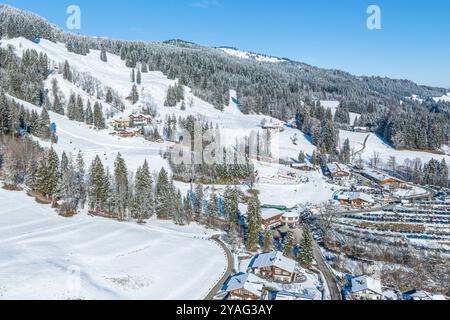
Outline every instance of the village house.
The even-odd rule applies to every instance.
[[[407,184],[406,182],[399,179],[393,177],[385,173],[375,169],[371,168],[366,168],[361,171],[361,175],[383,187],[398,188],[407,188]]]
[[[282,216],[283,216],[285,212],[275,208],[262,208],[261,211],[262,223],[262,227],[267,230],[268,229],[274,229],[281,226],[282,224]]]
[[[354,206],[358,206],[362,207],[369,206],[373,205],[375,202],[373,198],[369,195],[364,193],[358,192],[343,192],[337,196],[337,199],[342,205],[346,204],[350,204]]]
[[[350,179],[352,174],[351,173],[350,169],[347,165],[335,162],[327,165],[327,169],[329,173],[329,174],[334,181],[345,181]]]
[[[260,283],[263,281],[253,274],[245,273],[240,274],[236,275],[229,278],[224,285],[221,291],[227,294],[230,300],[259,300],[262,298],[263,290],[263,284]]]
[[[262,277],[271,279],[275,281],[286,283],[292,283],[295,277],[296,261],[288,258],[284,256],[281,252],[275,251],[274,252],[259,254],[253,257],[248,267],[248,271]]]
[[[138,114],[135,115],[133,114],[129,116],[129,120],[130,126],[139,127],[143,127],[152,124],[152,117],[148,115]]]
[[[353,299],[358,300],[383,300],[383,294],[381,284],[381,282],[368,276],[365,275],[360,277],[354,278],[352,279],[351,288],[351,295]]]

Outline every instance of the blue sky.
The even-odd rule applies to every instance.
[[[83,34],[125,39],[156,41],[178,38],[210,46],[231,46],[246,50],[285,57],[322,67],[339,69],[359,75],[378,75],[412,80],[419,83],[450,88],[450,20],[448,16],[450,9],[450,0],[281,0],[132,0],[124,1],[98,0],[94,1],[80,0],[7,0],[2,2],[37,13],[52,22],[64,28],[67,19],[66,8],[73,3],[81,7],[82,28],[79,32]],[[380,5],[382,16],[382,30],[370,30],[366,27],[367,7],[372,4]]]

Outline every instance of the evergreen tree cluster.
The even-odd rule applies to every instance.
[[[184,87],[178,83],[173,86],[169,86],[166,99],[164,105],[164,106],[169,107],[174,107],[182,100],[184,100]]]
[[[48,59],[46,55],[30,49],[24,50],[22,59],[17,57],[13,49],[10,47],[6,49],[0,48],[0,89],[18,98],[34,104],[39,105],[43,103],[43,81],[47,79],[48,71]]]
[[[50,131],[50,120],[47,109],[44,106],[39,113],[33,109],[31,112],[22,105],[17,103],[13,100],[7,99],[4,93],[0,93],[0,134],[9,134],[13,136],[29,134],[42,139],[56,141],[56,136]]]

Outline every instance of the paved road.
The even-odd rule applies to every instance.
[[[329,289],[330,294],[331,296],[331,300],[342,300],[342,296],[336,278],[327,264],[323,255],[317,243],[314,242],[314,246],[313,250],[314,258],[317,264],[317,268],[321,271],[324,276]]]
[[[224,275],[219,281],[211,290],[204,300],[213,300],[214,296],[220,291],[227,280],[232,274],[234,266],[234,259],[232,254],[228,247],[220,240],[218,236],[215,236],[210,239],[220,245],[226,253],[227,259],[228,264],[227,269]]]

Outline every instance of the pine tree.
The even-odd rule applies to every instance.
[[[60,214],[66,216],[70,216],[77,213],[78,206],[79,200],[77,199],[76,190],[77,185],[75,168],[71,159],[70,158],[70,162],[66,157],[65,161],[69,161],[63,165],[67,166],[61,173],[61,179],[58,185],[58,195],[61,201],[63,202],[60,209]],[[61,163],[61,167],[63,170],[63,166]]]
[[[136,82],[139,86],[140,85],[142,81],[142,77],[141,72],[139,69],[137,72],[136,78]]]
[[[73,92],[70,96],[69,101],[67,107],[67,115],[70,120],[75,120],[76,110],[76,96]]]
[[[197,221],[200,221],[201,217],[202,217],[203,213],[204,194],[204,190],[203,185],[199,184],[195,186],[195,196],[194,211],[197,217]]]
[[[306,157],[304,152],[302,151],[300,151],[298,158],[298,160],[300,164],[304,164],[306,161]]]
[[[264,252],[270,252],[272,249],[273,251],[273,236],[272,231],[268,230],[266,230],[264,234],[264,239],[263,248]]]
[[[251,252],[256,252],[259,241],[259,234],[261,230],[262,222],[260,204],[258,197],[254,197],[249,200],[247,218],[248,228],[247,241],[246,245],[248,250]]]
[[[37,133],[35,134],[39,137],[43,139],[50,139],[51,134],[50,127],[50,118],[46,108],[44,107],[43,107],[40,115],[39,120],[38,126],[39,128]]]
[[[111,91],[112,90],[108,88],[106,95],[105,101],[107,102],[105,103],[111,104],[113,101],[113,96]]]
[[[189,224],[193,221],[194,217],[194,210],[189,191],[185,197],[184,206],[184,214],[186,218],[187,223]]]
[[[136,104],[139,100],[139,94],[137,88],[137,86],[135,85],[133,85],[132,90],[130,94],[130,96],[132,104]]]
[[[108,61],[107,56],[107,54],[104,46],[103,48],[102,46],[100,56],[101,61],[105,62],[106,63]]]
[[[174,199],[171,199],[172,193],[168,175],[166,169],[162,168],[159,174],[158,180],[156,186],[156,211],[158,219],[169,219],[171,214],[170,209],[170,202]]]
[[[64,64],[63,73],[63,78],[68,81],[71,82],[72,82],[72,71],[71,73],[69,62],[66,60]]]
[[[284,246],[284,255],[287,257],[292,257],[293,247],[294,249],[295,243],[294,236],[292,231],[289,231],[285,239]]]
[[[30,159],[28,163],[27,169],[26,184],[34,193],[38,190],[38,181],[37,177],[38,167],[38,162],[34,159]]]
[[[100,211],[105,208],[108,197],[108,188],[106,176],[104,167],[101,160],[99,156],[96,156],[90,168],[88,193],[89,195],[89,209],[92,211]]]
[[[132,211],[133,218],[137,219],[141,223],[145,220],[153,216],[154,210],[153,182],[152,179],[147,161],[145,161],[143,166],[138,169],[136,173],[134,191],[134,197]]]
[[[61,173],[64,174],[64,172],[68,170],[69,162],[69,160],[65,152],[63,152],[61,158],[61,162],[60,166],[61,170]]]
[[[88,100],[85,114],[85,123],[88,125],[93,125],[94,123],[94,118],[92,109],[90,100]]]
[[[300,242],[300,250],[299,261],[302,265],[306,267],[310,267],[312,265],[313,259],[313,239],[310,228],[306,225],[303,229],[303,233],[302,238]]]
[[[57,191],[60,174],[59,169],[59,160],[57,154],[52,147],[47,153],[41,160],[38,167],[36,176],[37,186],[37,191],[41,193],[44,196],[53,200],[54,202]]]
[[[85,204],[87,199],[87,188],[85,178],[86,173],[84,160],[80,151],[77,156],[75,167],[75,194],[81,208],[84,209]]]
[[[78,95],[75,108],[74,111],[74,120],[80,122],[84,122],[84,105],[82,97],[79,95]]]
[[[210,196],[210,198],[208,202],[208,225],[212,227],[216,225],[216,221],[218,220],[219,216],[219,200],[217,194],[213,191]]]
[[[223,204],[224,214],[228,217],[228,221],[229,225],[230,228],[236,225],[238,221],[239,192],[235,187],[234,189],[228,188],[224,191],[223,198]]]
[[[118,215],[119,220],[125,220],[127,212],[128,207],[129,195],[128,174],[126,165],[124,160],[120,153],[117,156],[114,167],[115,194],[116,207]]]
[[[348,138],[347,138],[344,143],[342,149],[340,153],[340,161],[347,164],[350,163],[351,159],[351,155],[350,142]]]
[[[97,130],[102,130],[106,128],[105,119],[103,114],[102,107],[100,103],[96,102],[94,105],[94,112],[93,116],[94,126]]]

